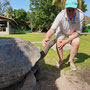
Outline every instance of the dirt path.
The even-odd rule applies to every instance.
[[[52,72],[48,71],[50,72],[45,71],[41,71],[43,72],[40,74],[40,79],[37,84],[37,88],[36,86],[35,90],[90,90],[90,69],[86,70],[85,71],[85,72],[82,70],[78,68],[78,70],[76,71],[70,71],[64,72],[66,71],[62,70],[61,71],[57,73],[56,72]],[[44,74],[44,77],[43,74],[43,73],[47,73],[45,74],[47,75]]]

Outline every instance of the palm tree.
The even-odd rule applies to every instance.
[[[52,0],[52,4],[56,6],[56,10],[59,10],[61,7],[61,0]]]
[[[61,7],[63,10],[65,7],[65,1],[67,0],[52,0],[52,4],[55,4],[59,9]],[[81,10],[82,8],[82,6],[83,0],[78,0],[78,6]]]
[[[62,9],[66,8],[65,7],[65,1],[67,0],[61,0],[62,5]]]
[[[5,15],[6,17],[13,18],[14,14],[13,12],[13,8],[11,6],[6,10]]]
[[[0,0],[0,15],[4,15],[4,14],[6,10],[10,5],[10,4],[9,0]]]
[[[79,7],[82,11],[82,6],[83,0],[78,0],[78,9]]]
[[[62,9],[66,8],[65,7],[65,1],[67,0],[52,0],[52,4],[56,5],[57,9],[61,8]]]

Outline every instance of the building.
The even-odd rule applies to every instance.
[[[17,28],[17,22],[16,24],[15,20],[12,19],[7,17],[3,16],[0,15],[0,34],[11,34],[15,33],[15,32]]]

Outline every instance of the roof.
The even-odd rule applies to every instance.
[[[16,21],[13,19],[0,15],[0,18],[6,19],[11,21],[17,25],[18,25]]]

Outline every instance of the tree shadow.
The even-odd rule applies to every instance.
[[[89,55],[85,53],[78,53],[76,56],[76,57],[78,60],[77,59],[75,63],[81,63],[85,61],[86,59],[90,58],[90,55]]]

